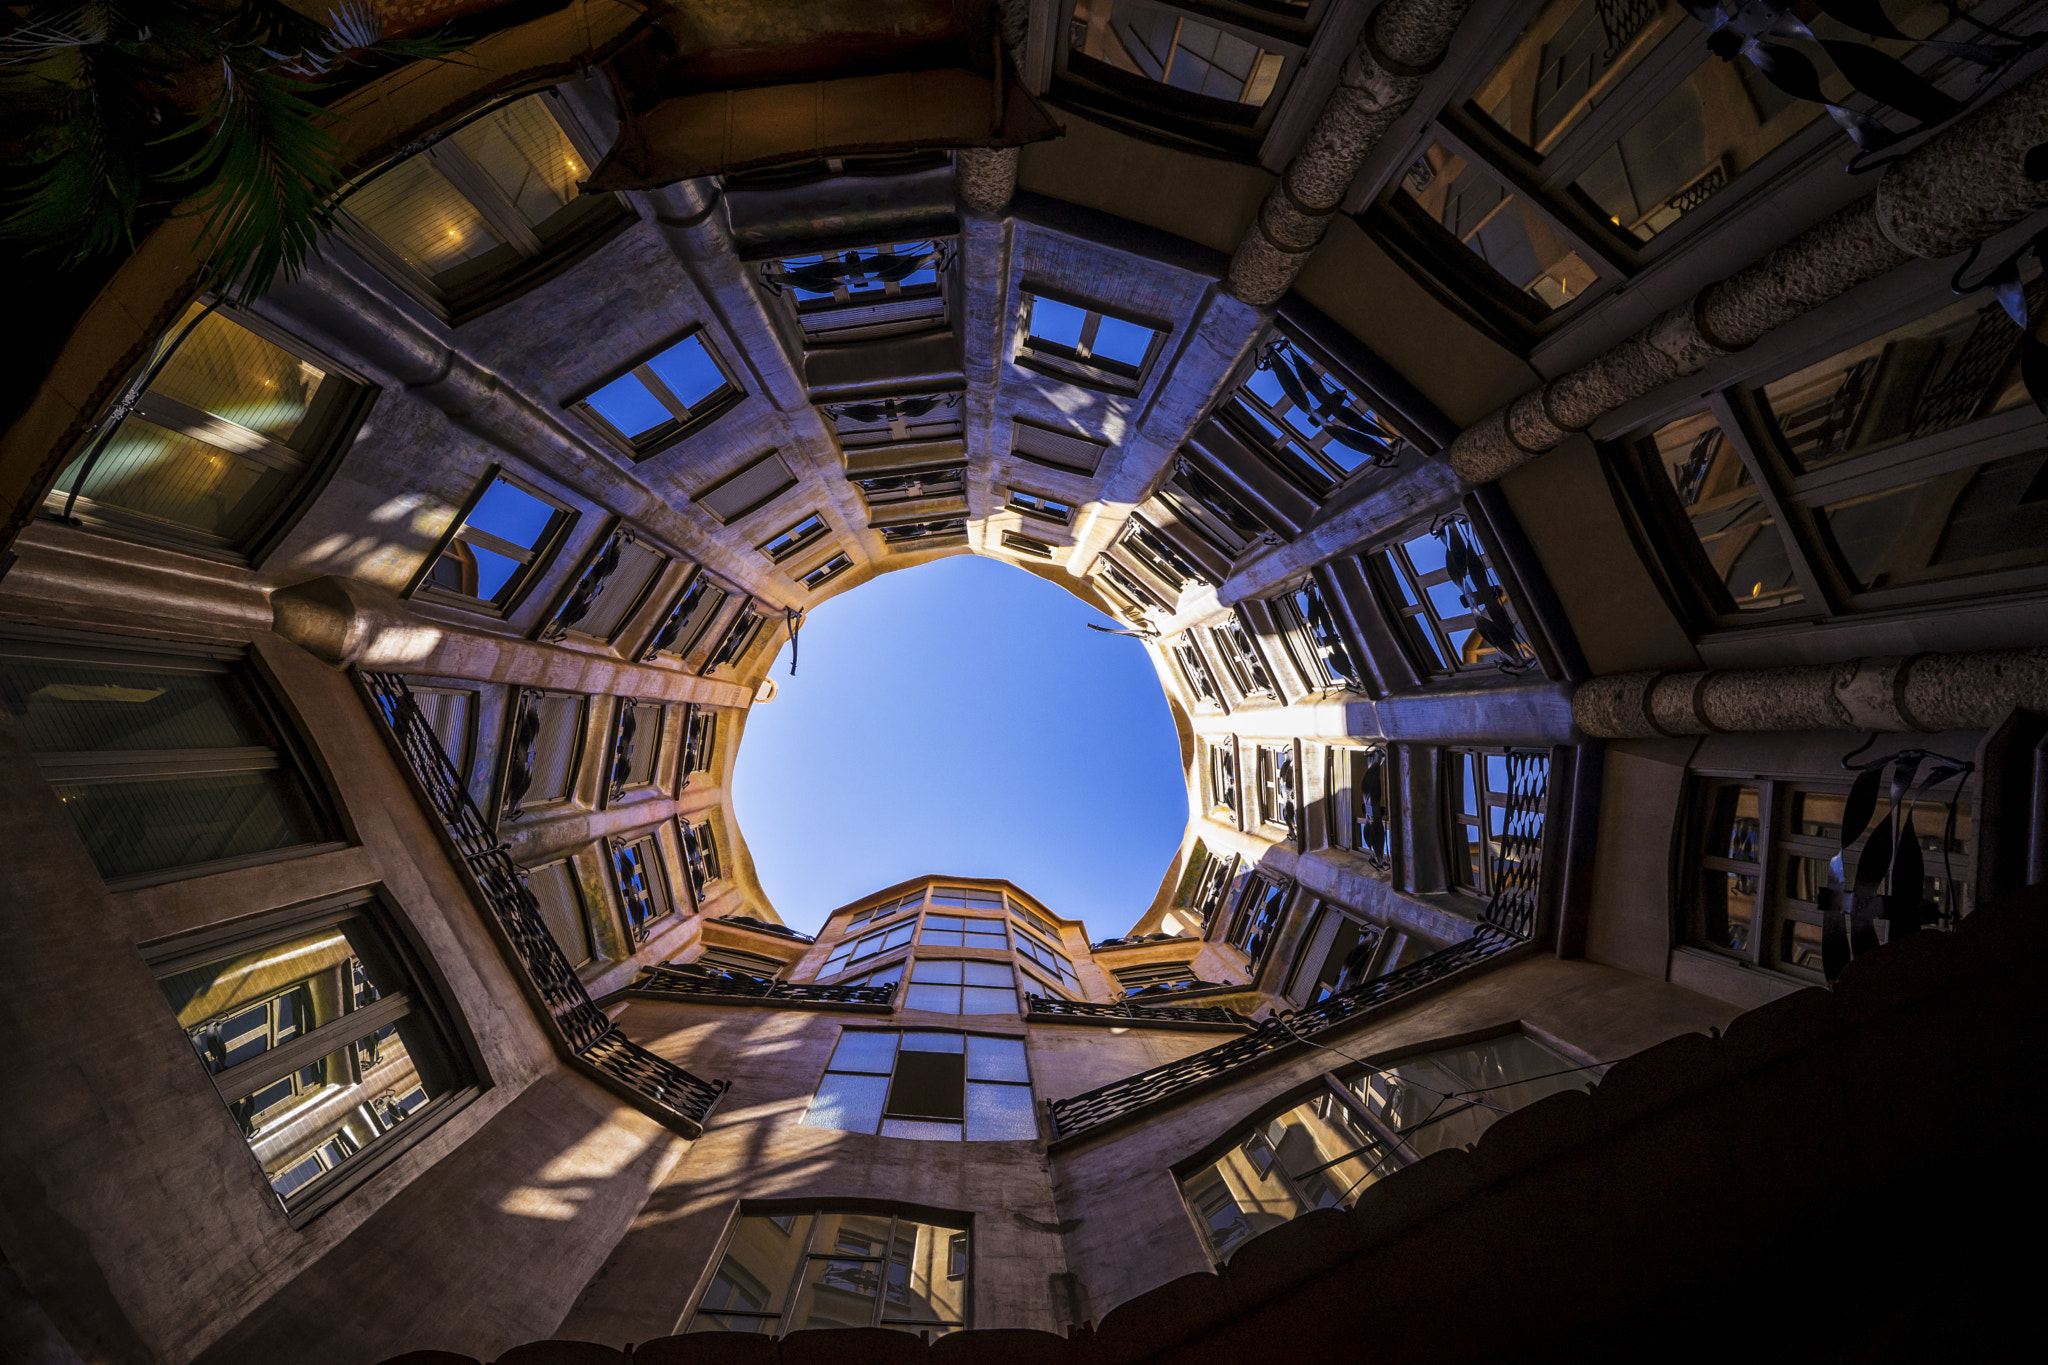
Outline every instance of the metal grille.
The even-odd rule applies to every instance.
[[[1471,938],[1400,969],[1333,996],[1308,1009],[1278,1014],[1262,1021],[1254,1031],[1214,1047],[1069,1098],[1051,1100],[1047,1105],[1057,1137],[1068,1137],[1111,1122],[1225,1076],[1313,1036],[1475,966],[1520,944],[1518,939],[1484,927]]]
[[[1548,754],[1540,751],[1514,751],[1507,754],[1508,786],[1503,832],[1493,840],[1493,894],[1482,917],[1483,922],[1524,940],[1534,932],[1541,870],[1543,824],[1550,763]]]
[[[634,993],[659,998],[681,999],[736,998],[767,1000],[786,1003],[891,1007],[896,988],[864,985],[821,985],[789,982],[694,964],[664,965],[647,966],[631,988]]]
[[[444,831],[480,903],[487,907],[511,946],[569,1056],[627,1093],[629,1098],[687,1136],[695,1137],[730,1081],[702,1079],[628,1041],[593,1002],[542,918],[538,903],[519,875],[504,845],[494,838],[401,675],[366,672],[359,674],[392,741]]]
[[[1127,1002],[1110,1003],[1081,1002],[1026,993],[1027,1016],[1113,1021],[1136,1020],[1171,1020],[1176,1022],[1239,1025],[1249,1023],[1242,1015],[1219,1006],[1194,1007],[1180,1006],[1141,1007]]]
[[[1659,7],[1659,0],[1596,0],[1596,9],[1605,40],[1602,62],[1610,65],[1620,56],[1656,13]]]

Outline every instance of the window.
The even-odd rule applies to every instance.
[[[1319,499],[1365,463],[1391,463],[1403,445],[1402,437],[1380,413],[1298,344],[1283,336],[1275,339],[1261,356],[1257,367],[1220,410],[1234,429],[1253,438],[1253,442],[1285,476],[1311,498]]]
[[[1146,964],[1132,967],[1114,969],[1113,974],[1126,996],[1144,992],[1164,993],[1209,985],[1194,974],[1191,964],[1186,962]]]
[[[540,916],[573,969],[586,966],[599,955],[599,944],[573,860],[564,859],[525,871],[522,876],[538,905]]]
[[[693,650],[729,595],[699,571],[684,587],[666,612],[641,656],[641,662],[652,662],[663,652],[679,658]]]
[[[814,591],[853,566],[847,553],[839,552],[807,572],[791,575],[808,590]]]
[[[779,563],[795,554],[829,533],[829,528],[821,516],[814,513],[776,535],[757,548],[773,561]]]
[[[1240,621],[1234,617],[1221,625],[1210,629],[1209,635],[1233,685],[1240,696],[1274,698],[1277,694],[1260,656]]]
[[[939,1335],[966,1327],[969,1321],[969,1235],[965,1216],[955,1223],[928,1224],[890,1213],[825,1211],[741,1216],[735,1224],[718,1265],[696,1303],[687,1332],[728,1331],[773,1335],[804,1329],[881,1327]]]
[[[1035,558],[1051,560],[1054,556],[1054,547],[1045,542],[1004,529],[1000,534],[1000,542],[1004,547]]]
[[[606,539],[537,638],[557,641],[573,631],[608,644],[613,642],[651,593],[654,584],[670,562],[667,556],[642,542],[629,527],[620,526]]]
[[[1071,504],[1043,495],[1012,488],[1008,490],[1007,508],[1027,516],[1061,525],[1070,525],[1074,509]]]
[[[1292,744],[1257,746],[1258,814],[1263,823],[1283,827],[1292,838],[1297,830],[1297,790],[1294,749]]]
[[[1031,1140],[1038,1136],[1024,1039],[931,1030],[848,1030],[841,1038],[803,1121],[806,1125],[893,1137],[940,1141]]]
[[[697,957],[691,960],[691,965],[742,974],[764,979],[774,979],[779,976],[784,964],[778,959],[737,949],[708,945],[702,947]]]
[[[1208,539],[1225,558],[1235,561],[1268,527],[1184,452],[1177,460],[1174,477],[1155,496],[1183,525],[1190,526]]]
[[[653,784],[661,745],[665,708],[658,704],[622,698],[618,704],[614,728],[609,796],[614,800],[630,788],[643,788]]]
[[[1002,911],[1006,902],[1002,892],[943,886],[933,889],[931,901],[934,906]]]
[[[850,481],[860,489],[868,506],[873,509],[929,499],[965,497],[965,465],[954,464],[892,471],[878,474],[849,475]]]
[[[877,988],[893,988],[902,980],[907,963],[902,959],[890,965],[834,984],[837,985],[866,986]]]
[[[897,523],[877,527],[885,545],[891,548],[926,548],[929,544],[965,537],[967,528],[964,518],[955,517],[928,521]]]
[[[1276,600],[1282,616],[1294,630],[1301,653],[1298,659],[1311,686],[1327,690],[1340,688],[1355,691],[1364,691],[1350,647],[1345,640],[1318,584],[1311,579],[1291,593]]]
[[[1519,879],[1517,873],[1525,861],[1533,869],[1539,855],[1543,815],[1541,796],[1549,758],[1541,752],[1450,750],[1447,756],[1446,798],[1452,884],[1489,897]]]
[[[694,824],[678,818],[678,836],[693,898],[701,904],[709,884],[722,879],[723,871],[712,823],[709,819]]]
[[[1057,944],[1062,940],[1061,930],[1047,918],[1013,899],[1010,903],[1010,914]]]
[[[1390,1143],[1325,1082],[1314,1095],[1236,1136],[1223,1153],[1181,1180],[1183,1193],[1214,1254],[1223,1260],[1252,1237],[1318,1208],[1352,1208],[1366,1187],[1397,1167]]]
[[[918,940],[920,944],[1005,950],[1009,946],[1006,928],[1003,921],[927,913],[923,921],[923,928]],[[939,893],[934,893],[933,905],[946,904]]]
[[[1331,746],[1328,757],[1329,827],[1334,843],[1363,855],[1372,865],[1384,870],[1391,867],[1394,824],[1391,805],[1391,761],[1384,745]]]
[[[1292,884],[1255,872],[1247,880],[1239,895],[1224,941],[1246,954],[1248,974],[1255,980],[1263,964],[1266,951],[1270,947],[1282,924],[1285,906]]]
[[[1016,938],[1016,949],[1021,956],[1045,971],[1070,990],[1079,990],[1080,983],[1071,961],[1062,953],[1024,933],[1017,933]]]
[[[691,708],[685,727],[684,746],[679,766],[681,784],[686,785],[693,774],[713,770],[717,730],[717,713],[700,706]]]
[[[762,284],[788,302],[809,344],[865,341],[931,330],[944,326],[947,313],[945,282],[953,257],[951,242],[929,239],[804,255],[761,265]]]
[[[467,780],[474,747],[478,694],[473,690],[409,684],[410,692],[441,744],[456,772]]]
[[[585,726],[587,698],[521,688],[512,710],[503,806],[505,820],[519,819],[529,807],[551,805],[571,799]]]
[[[1238,813],[1238,796],[1234,740],[1212,741],[1209,745],[1209,774],[1212,814],[1218,809],[1228,812],[1234,822]]]
[[[1441,676],[1488,667],[1517,672],[1534,666],[1537,660],[1518,629],[1497,576],[1483,554],[1470,523],[1462,515],[1442,519],[1431,532],[1385,548],[1365,558],[1384,607],[1414,664],[1424,676]]]
[[[797,477],[784,458],[776,451],[770,451],[693,494],[693,502],[723,524],[728,525],[769,504],[797,485]]]
[[[1099,574],[1104,586],[1125,603],[1130,618],[1141,621],[1147,609],[1171,616],[1173,608],[1151,589],[1143,585],[1135,576],[1109,556],[1105,555],[1098,558]]]
[[[1213,932],[1234,880],[1239,859],[1236,855],[1225,857],[1215,855],[1198,842],[1197,846],[1198,864],[1189,874],[1193,890],[1188,902],[1189,907],[1200,920],[1205,938]]]
[[[1011,455],[1046,468],[1093,477],[1107,449],[1106,444],[1078,433],[1059,430],[1021,419],[1013,419]]]
[[[1464,274],[1492,285],[1495,299],[1524,320],[1535,323],[1586,293],[1599,279],[1598,269],[1584,258],[1594,254],[1566,232],[1530,198],[1511,189],[1501,176],[1463,147],[1440,138],[1428,145],[1408,172],[1397,181],[1389,205],[1402,223],[1418,225],[1429,240],[1441,243],[1436,253],[1454,271],[1462,262]]]
[[[1379,928],[1359,922],[1328,905],[1318,908],[1304,938],[1293,976],[1284,994],[1298,1008],[1312,1006],[1372,979],[1383,936]]]
[[[892,397],[837,404],[820,404],[819,411],[835,426],[842,448],[850,450],[960,436],[963,427],[960,393],[948,393],[916,396]]]
[[[536,581],[576,520],[576,513],[521,481],[495,468],[477,488],[412,590],[416,596],[471,608],[482,607],[503,615],[509,612],[527,588]]]
[[[334,822],[292,748],[289,730],[247,668],[216,657],[0,638],[0,697],[103,877],[116,885],[202,874],[317,850],[334,838]]]
[[[700,428],[734,406],[744,394],[711,347],[703,330],[694,330],[611,375],[566,405],[618,448],[636,460],[649,458]]]
[[[1697,783],[1694,795],[1699,841],[1693,859],[1696,870],[1680,925],[1685,943],[1814,983],[1824,979],[1822,902],[1831,884],[1831,859],[1842,856],[1844,886],[1854,887],[1861,856],[1878,829],[1893,818],[1890,798],[1878,795],[1869,827],[1843,855],[1840,839],[1850,788],[1847,782],[1707,780]],[[1968,788],[1960,795],[1920,792],[1905,815],[1919,853],[1919,899],[1949,921],[1969,913],[1974,872],[1972,806]]]
[[[391,275],[451,320],[462,320],[544,278],[551,269],[601,241],[611,227],[631,217],[613,196],[578,192],[598,149],[582,144],[580,131],[551,91],[505,104],[442,136],[423,152],[388,164],[360,183],[342,202],[338,217],[349,236]]]
[[[1317,1208],[1351,1208],[1364,1188],[1395,1169],[1440,1149],[1470,1145],[1499,1117],[1559,1091],[1588,1089],[1590,1072],[1524,1035],[1513,1032],[1481,1043],[1424,1054],[1375,1069],[1347,1069],[1321,1079],[1304,1095],[1238,1129],[1178,1174],[1184,1196],[1214,1255],[1223,1260],[1254,1236]]]
[[[1220,707],[1222,700],[1206,661],[1196,643],[1190,636],[1184,634],[1172,640],[1170,647],[1191,700]]]
[[[851,915],[842,928],[842,932],[847,932],[864,924],[883,920],[903,911],[921,907],[925,898],[924,890],[920,890],[862,911],[858,911]]]
[[[1119,543],[1149,572],[1176,591],[1210,583],[1208,577],[1188,559],[1172,541],[1142,521],[1134,517],[1129,523]]]
[[[613,864],[625,920],[632,942],[638,946],[648,939],[651,925],[669,914],[672,908],[657,837],[650,833],[630,842],[612,840]]]
[[[330,458],[338,455],[369,402],[371,389],[237,311],[194,302],[155,347],[138,381],[142,389],[127,409],[117,403],[58,477],[44,510],[111,531],[185,550],[247,552],[272,538],[284,524],[297,493],[309,491]]]
[[[293,1215],[308,1215],[394,1154],[393,1148],[471,1084],[469,1071],[451,1045],[447,1023],[378,904],[354,903],[296,912],[259,928],[198,936],[151,953],[151,965],[164,996],[281,1202]]]
[[[1015,357],[1018,364],[1045,374],[1094,387],[1135,393],[1166,332],[1157,325],[1027,290],[1025,294],[1025,313]]]
[[[717,646],[706,660],[704,670],[707,674],[727,665],[736,665],[755,641],[766,618],[749,602],[735,615]]]
[[[1241,0],[1185,9],[1148,0],[1074,0],[1061,42],[1055,93],[1099,117],[1130,123],[1205,147],[1247,157],[1255,153],[1311,33],[1308,18],[1313,5],[1303,0]]]
[[[818,978],[827,977],[869,958],[904,947],[910,943],[917,927],[916,920],[906,922],[853,939],[846,940],[837,945],[819,969]]]
[[[1007,963],[920,958],[913,966],[903,1008],[953,1014],[1016,1014],[1018,1007],[1014,970]]]

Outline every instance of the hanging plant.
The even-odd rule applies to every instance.
[[[344,171],[341,142],[322,125],[331,116],[320,106],[338,72],[397,61],[442,58],[458,46],[451,38],[387,39],[365,0],[346,0],[322,23],[273,0],[92,0],[9,6],[14,24],[0,35],[0,104],[8,113],[0,160],[10,174],[0,236],[28,252],[55,258],[66,268],[135,248],[139,227],[177,206],[204,219],[205,282],[244,300],[261,293],[279,274],[295,274],[328,224]]]

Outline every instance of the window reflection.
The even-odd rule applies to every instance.
[[[1511,287],[1554,310],[1576,298],[1597,279],[1596,273],[1533,205],[1513,194],[1497,176],[1439,142],[1433,143],[1401,181],[1400,191]]]
[[[1650,437],[1651,454],[1685,514],[1716,579],[1723,585],[1735,610],[1760,611],[1803,601],[1782,536],[1743,462],[1710,413],[1699,413],[1670,423]]]
[[[1140,0],[1075,0],[1069,51],[1133,76],[1213,100],[1256,107],[1270,99],[1284,64],[1283,55],[1175,10]]]

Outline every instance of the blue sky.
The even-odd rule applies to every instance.
[[[957,556],[882,576],[814,609],[801,632],[797,675],[790,677],[786,643],[774,668],[780,696],[750,712],[732,783],[735,811],[765,890],[788,925],[812,933],[831,909],[885,886],[928,872],[1009,878],[1062,915],[1083,918],[1095,939],[1124,932],[1147,908],[1183,833],[1187,807],[1171,717],[1156,675],[1136,640],[1086,630],[1083,623],[1118,624],[1047,581],[992,558]]]

